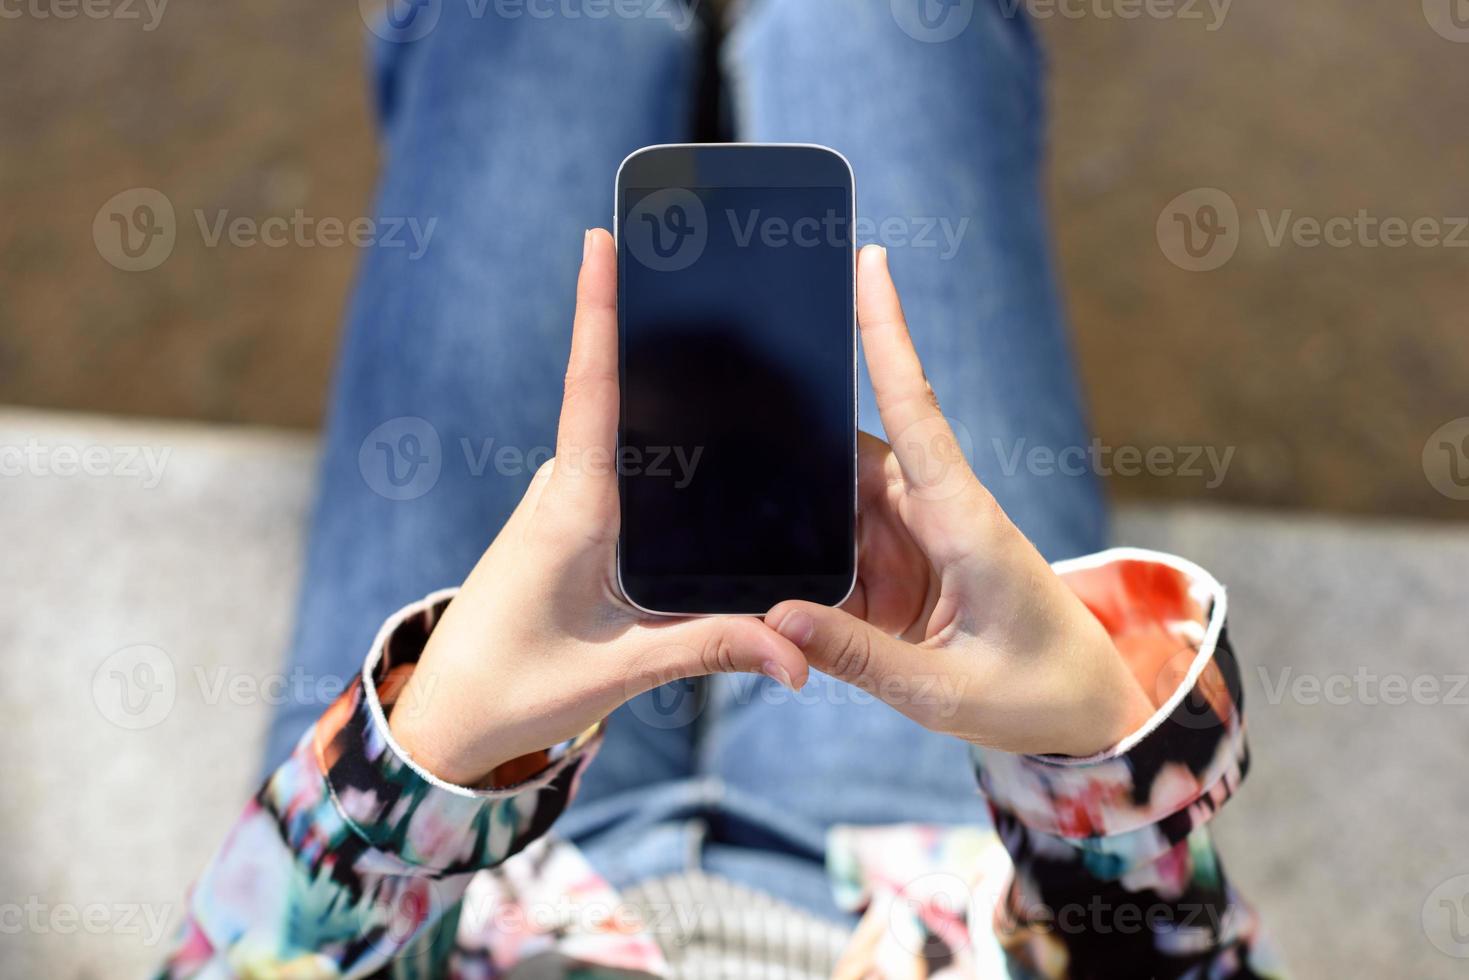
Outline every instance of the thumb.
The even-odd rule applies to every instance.
[[[813,666],[834,677],[870,691],[878,691],[881,680],[913,668],[912,646],[843,610],[795,600],[778,604],[765,615],[765,623],[798,648]]]
[[[639,626],[635,651],[637,684],[647,689],[678,679],[722,673],[761,673],[794,690],[799,690],[806,682],[809,672],[807,659],[795,645],[755,617],[715,616]]]

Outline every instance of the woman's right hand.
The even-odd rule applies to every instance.
[[[450,783],[478,786],[498,767],[577,736],[632,697],[669,680],[718,672],[761,672],[792,688],[804,685],[808,668],[801,651],[756,617],[661,618],[643,614],[626,602],[616,586],[615,555],[619,518],[615,457],[619,402],[618,388],[615,249],[610,234],[600,229],[587,232],[555,459],[540,469],[520,504],[446,610],[389,716],[390,731],[415,763]]]
[[[798,646],[814,667],[867,689],[927,727],[986,746],[1014,752],[1086,756],[1102,751],[1145,724],[1154,708],[1101,625],[1011,521],[968,466],[930,388],[914,348],[882,248],[868,246],[858,261],[858,314],[864,350],[883,423],[893,445],[863,434],[859,454],[859,568],[857,588],[842,610],[791,600],[769,610],[765,621]]]

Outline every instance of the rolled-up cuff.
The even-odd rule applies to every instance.
[[[311,751],[335,813],[363,842],[404,866],[404,872],[446,877],[499,864],[542,834],[568,805],[580,773],[600,744],[600,731],[593,730],[557,753],[548,753],[545,767],[513,785],[486,790],[448,784],[417,766],[392,738],[378,690],[390,671],[415,663],[453,593],[439,592],[398,612],[382,626],[361,674],[320,719],[305,750]]]
[[[1157,858],[1210,819],[1242,782],[1248,765],[1238,665],[1225,633],[1226,594],[1217,581],[1200,567],[1173,556],[1133,549],[1117,549],[1055,566],[1064,578],[1086,581],[1077,591],[1111,630],[1116,623],[1178,638],[1179,649],[1153,677],[1179,677],[1171,691],[1159,691],[1158,709],[1144,726],[1108,751],[1083,759],[1054,756],[1020,756],[978,747],[972,751],[980,783],[993,807],[1014,817],[1031,832],[1084,851],[1100,860],[1091,863],[1120,871]]]

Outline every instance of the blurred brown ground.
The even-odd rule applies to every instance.
[[[1255,210],[1313,216],[1441,217],[1469,215],[1469,47],[1433,32],[1419,4],[1317,3],[1234,5],[1216,32],[1201,21],[1049,17],[1040,23],[1053,55],[1053,210],[1080,355],[1100,437],[1107,445],[1237,447],[1227,481],[1210,491],[1197,478],[1114,478],[1113,492],[1128,497],[1183,497],[1367,513],[1469,518],[1469,504],[1435,492],[1420,458],[1430,432],[1469,411],[1469,249],[1268,246]],[[0,403],[302,427],[319,424],[342,308],[356,259],[353,248],[207,249],[196,234],[181,234],[171,259],[146,275],[116,271],[97,254],[90,227],[100,205],[126,187],[158,187],[175,203],[182,227],[196,207],[253,216],[293,213],[349,218],[367,213],[376,157],[365,99],[361,22],[356,4],[170,4],[155,32],[136,22],[10,18],[0,25],[0,57],[10,79],[0,96]],[[1236,257],[1215,272],[1184,272],[1165,259],[1154,233],[1160,211],[1178,194],[1200,186],[1224,189],[1240,207],[1242,238]]]

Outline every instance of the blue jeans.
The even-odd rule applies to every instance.
[[[398,0],[402,36],[417,34],[414,17],[439,14],[425,37],[376,45],[375,76],[386,162],[375,208],[381,223],[410,218],[435,229],[424,250],[379,243],[365,251],[352,300],[326,430],[317,502],[291,655],[293,668],[311,677],[351,677],[383,618],[402,605],[463,578],[509,514],[554,440],[583,228],[610,223],[613,175],[622,157],[644,144],[687,141],[704,41],[673,0],[581,6],[581,0],[505,5],[429,0],[408,17]],[[859,235],[886,244],[920,355],[977,471],[1021,528],[1053,559],[1097,549],[1104,539],[1104,507],[1093,478],[1031,473],[1013,455],[1037,447],[1085,446],[1088,440],[1051,263],[1040,183],[1043,128],[1039,51],[1025,21],[1002,13],[1001,0],[975,0],[971,20],[950,40],[932,41],[933,15],[968,9],[912,0],[929,18],[900,22],[888,0],[754,0],[720,51],[735,139],[826,143],[848,156],[857,176]],[[835,823],[985,822],[963,744],[929,732],[850,687],[816,674],[800,702],[763,678],[733,675],[649,692],[612,715],[604,748],[556,831],[577,841],[614,885],[695,863],[834,916],[821,864],[825,831]],[[275,766],[325,705],[304,701],[283,706],[270,733],[267,762]],[[881,432],[865,369],[858,408],[864,429]]]

